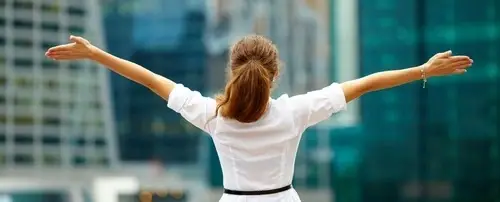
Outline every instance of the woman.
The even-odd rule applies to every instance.
[[[189,122],[211,135],[217,150],[224,176],[224,193],[220,201],[225,202],[253,201],[257,202],[300,201],[296,192],[291,186],[296,153],[301,136],[307,128],[329,118],[332,114],[343,110],[348,102],[368,92],[389,88],[422,79],[425,85],[427,78],[464,73],[473,61],[467,56],[452,56],[451,51],[436,54],[428,62],[415,67],[399,70],[380,72],[358,79],[339,84],[334,83],[322,89],[291,97],[285,94],[277,99],[270,98],[273,85],[279,74],[279,65],[278,52],[272,42],[261,36],[247,36],[232,46],[228,71],[228,81],[223,92],[214,99],[205,97],[200,94],[131,62],[116,57],[92,45],[86,40],[80,37],[70,36],[71,43],[50,48],[46,53],[47,57],[57,60],[91,59],[124,76],[150,89],[168,102],[168,107],[177,112]]]

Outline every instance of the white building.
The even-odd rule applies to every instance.
[[[102,44],[102,33],[100,29],[100,15],[96,1],[90,0],[1,0],[0,5],[0,170],[37,168],[106,167],[117,162],[108,86],[108,78],[105,70],[89,62],[55,62],[45,58],[44,53],[48,47],[67,42],[70,34],[87,36],[93,43]]]
[[[148,165],[136,167],[128,165],[120,166],[117,151],[116,135],[114,129],[109,84],[108,70],[88,61],[72,62],[55,62],[45,58],[44,53],[49,47],[63,43],[67,43],[70,35],[82,35],[98,46],[104,48],[101,13],[98,0],[0,0],[0,194],[0,201],[11,201],[10,195],[1,195],[12,192],[55,191],[69,197],[66,201],[81,202],[86,194],[97,202],[105,201],[109,202],[118,201],[117,194],[135,195],[139,192],[139,187],[158,190],[165,189],[166,184],[173,186],[172,190],[184,190],[188,186],[191,193],[203,189],[201,180],[179,179],[177,175],[168,175],[163,171],[153,172],[154,166]],[[190,201],[200,201],[199,196],[190,196]]]

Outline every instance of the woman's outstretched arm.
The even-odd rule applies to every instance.
[[[111,70],[150,89],[167,101],[170,94],[175,86],[174,82],[162,76],[156,74],[139,65],[112,55],[94,46],[88,41],[82,37],[70,36],[71,43],[54,47],[49,49],[46,54],[47,57],[57,60],[67,60],[90,59],[99,63],[107,67]]]
[[[415,67],[404,69],[380,72],[369,75],[362,78],[345,82],[341,84],[341,88],[343,89],[346,102],[348,102],[357,98],[366,93],[394,87],[415,81],[432,77],[449,75],[454,74],[461,74],[466,72],[466,68],[470,67],[473,61],[467,56],[452,56],[451,50],[446,52],[439,53],[432,57],[429,61],[422,65]]]

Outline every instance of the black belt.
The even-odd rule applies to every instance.
[[[265,195],[274,194],[286,191],[290,189],[291,189],[291,185],[287,185],[287,186],[275,189],[270,190],[254,191],[238,191],[234,190],[224,189],[224,193],[226,194],[235,195]]]

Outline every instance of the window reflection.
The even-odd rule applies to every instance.
[[[31,48],[32,45],[33,47],[33,42],[32,40],[20,39],[14,39],[14,43],[13,41],[14,46],[19,47],[27,48]]]
[[[19,19],[15,19],[13,23],[14,27],[16,28],[20,28],[31,29],[33,26],[33,22],[31,21],[27,21]]]
[[[57,154],[44,154],[42,158],[43,158],[43,163],[48,166],[57,166],[61,165],[62,162],[61,155]]]
[[[15,9],[32,9],[33,7],[33,2],[27,1],[23,1],[15,0],[13,3],[14,10]]]
[[[25,201],[34,202],[63,202],[68,201],[69,195],[68,197],[67,193],[55,191],[46,191],[42,192],[32,191],[23,191],[19,192],[9,193],[10,196],[12,200],[12,202],[27,202]]]
[[[32,155],[28,154],[17,154],[15,155],[14,156],[14,163],[18,165],[30,165],[34,164],[34,159]]]
[[[67,10],[68,14],[71,15],[79,16],[83,16],[87,13],[86,12],[83,8],[78,7],[74,7],[70,6]]]
[[[59,24],[50,22],[42,22],[41,26],[42,30],[54,32],[56,32],[60,29]]]
[[[32,88],[34,84],[34,80],[33,78],[25,77],[18,77],[17,79],[16,77],[15,84],[16,86],[24,88]]]
[[[14,58],[14,65],[15,67],[19,67],[28,68],[33,66],[33,60],[31,59],[20,58],[16,58],[15,60]]]
[[[53,4],[47,4],[45,3],[41,5],[41,10],[44,12],[54,13],[58,13],[60,9],[59,3],[56,3],[59,1],[55,1],[57,2]]]
[[[14,124],[19,125],[32,125],[34,124],[34,120],[33,117],[30,116],[26,117],[21,116],[17,116],[15,117],[14,118]]]

